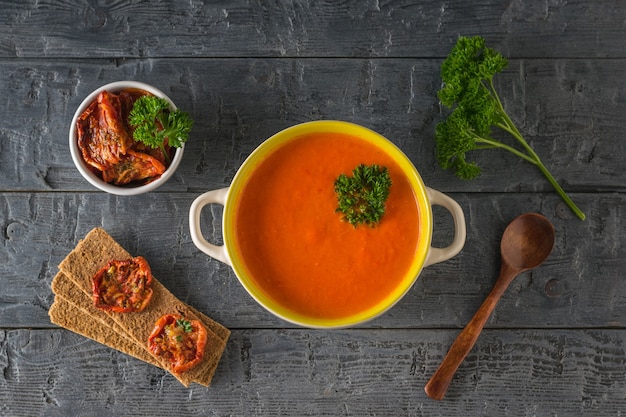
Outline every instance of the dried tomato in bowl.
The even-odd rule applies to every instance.
[[[135,102],[140,98],[150,94],[146,91],[134,88],[128,88],[115,93],[106,90],[99,93],[97,97],[77,119],[76,127],[78,146],[84,161],[103,181],[117,185],[147,182],[154,180],[164,173],[175,149],[164,143],[163,149],[153,149],[133,139],[133,129],[128,121]]]
[[[83,100],[76,110],[69,127],[69,147],[72,160],[83,178],[95,187],[108,193],[127,196],[142,194],[155,190],[172,178],[182,160],[185,145],[193,122],[187,113],[179,110],[171,99],[162,91],[151,85],[142,82],[126,80],[109,83],[94,90]]]

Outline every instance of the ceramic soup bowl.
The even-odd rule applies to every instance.
[[[463,210],[453,199],[425,185],[415,167],[399,148],[379,134],[362,126],[340,121],[315,121],[290,127],[265,140],[242,164],[229,187],[206,192],[195,199],[190,209],[190,231],[193,242],[204,253],[232,267],[241,284],[261,306],[286,321],[310,328],[340,328],[358,325],[374,318],[388,310],[407,293],[424,267],[447,260],[459,253],[465,242],[466,231]],[[335,180],[342,174],[349,176],[360,164],[387,168],[391,181],[384,215],[378,224],[353,226],[339,213]],[[431,247],[433,228],[433,205],[442,206],[452,214],[455,229],[452,243],[445,248]],[[201,215],[203,208],[210,204],[223,205],[222,228],[223,244],[208,243],[201,230]]]

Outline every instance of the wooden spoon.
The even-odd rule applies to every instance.
[[[504,232],[501,242],[501,272],[492,290],[474,316],[455,340],[438,369],[425,386],[425,392],[431,398],[437,400],[443,399],[454,375],[459,366],[473,347],[483,328],[499,300],[515,277],[521,273],[536,267],[543,263],[553,249],[555,238],[554,226],[544,216],[534,213],[527,213],[518,217],[510,223]]]

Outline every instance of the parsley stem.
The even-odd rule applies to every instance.
[[[165,130],[165,126],[168,126],[166,113],[161,112],[157,115],[157,119],[160,124],[160,130],[155,134],[161,139],[157,142],[160,149],[168,166],[170,163],[170,159],[169,155],[166,151],[165,144],[165,136],[163,131]]]
[[[531,163],[536,164],[536,160],[530,157],[526,154],[510,146],[497,141],[477,136],[476,135],[476,142],[488,144],[490,146],[485,146],[485,148],[498,148],[506,150],[512,153],[521,158],[522,158]]]
[[[543,174],[546,179],[550,182],[555,190],[567,205],[581,220],[585,220],[586,216],[576,205],[562,188],[541,160],[537,154],[524,138],[506,112],[493,86],[492,80],[489,81],[491,93],[495,98],[499,108],[499,112],[504,120],[504,124],[498,124],[498,126],[512,135],[523,147],[528,154],[525,154],[516,150],[513,153],[521,157],[537,166]],[[503,145],[502,148],[512,151],[514,148],[508,149]]]
[[[441,73],[443,85],[438,94],[442,104],[453,110],[446,120],[438,124],[435,131],[435,137],[437,144],[437,159],[443,168],[453,168],[459,178],[468,179],[475,178],[481,171],[477,164],[466,160],[466,153],[475,149],[488,149],[499,148],[507,151],[537,166],[569,208],[583,221],[587,216],[575,205],[524,138],[505,109],[494,84],[493,77],[505,68],[508,62],[499,52],[485,46],[485,39],[476,35],[475,37],[459,37],[456,44],[441,66]],[[520,146],[504,144],[492,136],[492,128],[498,128],[512,135]]]
[[[533,162],[539,169],[554,188],[557,193],[580,220],[584,220],[588,217],[578,207],[567,194],[559,184],[554,177],[543,163],[532,147],[528,144],[511,119],[502,107],[501,110],[504,115],[507,125],[511,126],[511,130],[506,129],[524,148],[529,155]]]

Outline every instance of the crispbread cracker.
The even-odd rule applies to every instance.
[[[52,281],[51,285],[52,291],[56,294],[60,295],[67,300],[80,307],[88,314],[94,318],[99,320],[108,325],[118,332],[126,333],[125,330],[118,325],[102,310],[95,307],[91,293],[80,288],[67,276],[60,270]],[[230,335],[230,330],[210,318],[187,304],[187,307],[197,316],[198,316],[207,329],[211,330],[222,340],[227,341]]]
[[[96,332],[92,326],[92,322],[88,320],[84,320],[80,315],[76,314],[75,306],[61,297],[56,297],[48,312],[51,322],[86,337],[105,345],[116,349],[136,358],[160,367],[160,366],[145,349],[142,349],[137,345],[112,330],[107,326],[99,326]]]
[[[113,330],[107,325],[100,323],[94,326],[94,322],[90,320],[85,320],[83,316],[76,314],[76,307],[74,304],[60,296],[56,296],[54,301],[48,312],[51,322],[76,333],[141,360],[161,368],[159,363],[144,349],[140,347],[131,340],[122,336]]]
[[[159,363],[151,356],[147,350],[138,345],[130,338],[118,332],[109,325],[93,318],[89,316],[85,316],[86,312],[80,306],[58,294],[52,305],[56,307],[56,311],[51,307],[49,313],[52,323],[60,325],[66,329],[71,330],[107,346],[121,351],[156,366],[161,367]]]
[[[149,352],[146,345],[139,345],[118,325],[106,314],[101,310],[95,307],[92,299],[82,291],[66,276],[62,272],[58,272],[51,284],[52,289],[55,294],[54,309],[50,308],[49,315],[52,322],[74,332],[151,364],[164,369],[162,365]],[[188,387],[189,382],[173,374],[182,384]]]
[[[112,259],[126,259],[132,256],[101,228],[97,228],[92,230],[60,264],[59,269],[84,293],[91,294],[91,280],[94,274]],[[146,309],[140,313],[119,314],[108,312],[103,312],[140,346],[145,346],[156,321],[165,314],[171,314],[178,313],[191,320],[203,318],[197,312],[178,299],[172,294],[157,280],[153,279],[152,285],[153,293],[152,299]],[[207,342],[203,359],[200,363],[190,370],[177,375],[186,383],[195,382],[205,385],[209,385],[216,367],[225,347],[227,338],[230,332],[224,327],[209,319],[212,325],[208,327]],[[170,363],[157,356],[152,356],[161,366],[174,374]]]
[[[62,272],[58,272],[52,281],[51,287],[54,294],[60,296],[72,304],[81,309],[83,313],[89,316],[94,320],[99,322],[109,327],[118,334],[128,338],[126,331],[118,325],[102,310],[96,308],[92,299],[84,292],[80,289]]]
[[[95,307],[93,300],[90,295],[78,288],[63,272],[59,271],[51,283],[51,287],[56,296],[55,300],[62,304],[63,309],[56,309],[73,316],[69,319],[58,317],[53,323],[58,324],[68,329],[135,357],[137,356],[130,352],[128,346],[132,345],[133,351],[138,348],[144,351],[140,359],[149,358],[147,362],[162,368],[161,364],[151,355],[146,344],[137,344],[132,337],[103,311]],[[196,312],[207,329],[212,329],[228,338],[230,331],[201,313]],[[108,334],[115,334],[114,342],[106,343],[107,337],[103,339],[99,333],[103,327],[107,328],[103,331]],[[205,386],[208,386],[208,376],[202,379],[192,381]],[[177,375],[173,374],[183,385],[189,386],[189,381],[182,379]],[[212,375],[217,367],[217,360],[208,375]],[[71,327],[64,326],[61,321],[70,322]],[[192,307],[188,306],[191,310],[195,311]]]

